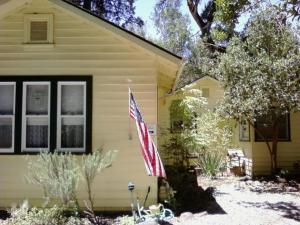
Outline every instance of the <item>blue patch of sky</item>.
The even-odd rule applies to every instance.
[[[152,17],[154,11],[154,7],[157,0],[136,0],[135,4],[136,10],[136,15],[140,17],[144,20],[145,24],[146,31],[149,36],[155,38],[157,37],[157,34]],[[198,33],[199,29],[196,23],[193,19],[189,12],[188,6],[186,4],[182,4],[182,12],[190,17],[191,24],[191,28],[193,33]]]

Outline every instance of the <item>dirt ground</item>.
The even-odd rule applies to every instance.
[[[254,225],[292,225],[300,224],[300,192],[295,190],[292,192],[287,191],[283,192],[279,191],[275,192],[253,191],[253,186],[267,186],[266,184],[262,185],[262,183],[251,181],[242,182],[236,179],[228,179],[225,181],[219,181],[216,185],[216,190],[214,195],[219,206],[224,210],[223,214],[210,214],[203,212],[198,214],[184,213],[179,217],[173,219],[170,223],[176,225]]]

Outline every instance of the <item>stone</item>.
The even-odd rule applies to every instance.
[[[189,212],[183,212],[185,213],[181,213],[180,217],[180,221],[184,221],[193,219],[194,216],[193,213]]]
[[[139,225],[159,225],[159,223],[155,221],[144,221],[146,222],[141,222],[137,224]]]
[[[246,185],[252,185],[253,181],[252,180],[248,180],[244,183],[246,183]]]
[[[254,181],[253,184],[255,186],[261,186],[261,183],[258,181]]]

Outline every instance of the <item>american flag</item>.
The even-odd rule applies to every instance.
[[[138,106],[130,89],[129,90],[129,114],[131,118],[135,119],[139,138],[141,146],[141,151],[143,156],[146,169],[149,176],[167,177],[160,157],[156,147],[150,135],[146,124],[143,119]]]

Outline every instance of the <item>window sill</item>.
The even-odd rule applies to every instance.
[[[31,51],[48,50],[52,49],[56,46],[52,43],[24,43],[23,46],[25,51]]]

